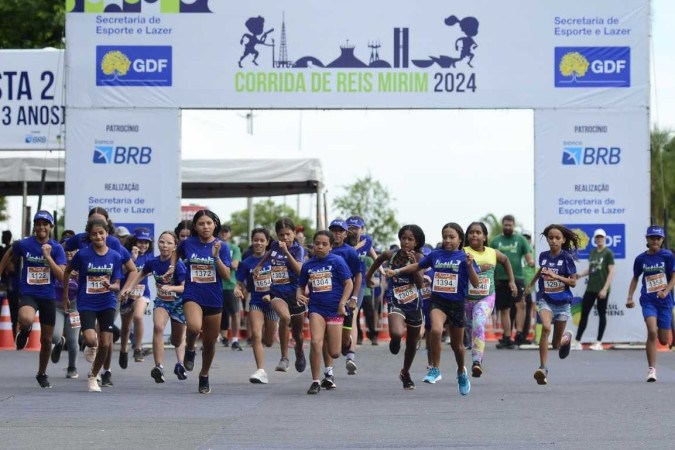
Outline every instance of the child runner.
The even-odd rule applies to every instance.
[[[86,227],[86,232],[91,244],[77,252],[67,266],[64,273],[64,279],[69,279],[72,271],[78,271],[78,287],[77,306],[80,317],[85,347],[85,359],[92,364],[91,368],[88,374],[88,391],[93,392],[101,392],[97,382],[97,374],[103,366],[112,343],[112,332],[117,300],[115,293],[120,291],[120,281],[122,277],[122,258],[119,253],[109,248],[106,243],[108,235],[106,222],[98,220],[90,220]],[[63,310],[70,310],[70,303],[67,290],[63,290]],[[97,335],[96,328],[97,321],[99,330]]]
[[[304,248],[295,241],[295,225],[290,218],[286,217],[278,220],[274,225],[278,240],[271,243],[270,248],[265,254],[254,270],[257,274],[264,265],[269,261],[271,266],[271,278],[272,284],[270,289],[271,303],[273,308],[279,317],[279,334],[281,358],[275,370],[286,372],[289,366],[288,351],[289,338],[288,333],[289,324],[295,343],[295,367],[298,372],[303,372],[307,366],[303,348],[303,337],[304,315],[307,306],[298,302],[296,298],[297,277],[300,272],[305,253]]]
[[[240,299],[245,298],[246,293],[250,293],[249,314],[249,327],[252,347],[257,369],[249,378],[250,382],[256,384],[268,384],[268,377],[264,367],[264,361],[263,344],[269,348],[274,344],[279,318],[270,303],[271,269],[269,262],[263,265],[260,271],[256,274],[254,270],[265,254],[270,241],[269,231],[265,228],[254,228],[251,233],[252,255],[242,261],[236,273],[238,284],[234,291],[235,296]]]
[[[193,370],[196,353],[195,342],[201,331],[203,349],[198,391],[203,394],[210,394],[209,372],[215,353],[215,344],[219,335],[223,301],[221,283],[221,279],[229,277],[230,252],[228,245],[220,241],[216,237],[220,230],[220,220],[216,214],[208,210],[201,210],[194,214],[191,236],[178,244],[177,257],[185,261],[188,276],[183,293],[183,304],[187,327],[184,367],[188,372]]]
[[[68,354],[68,365],[66,371],[66,378],[75,379],[79,377],[76,366],[79,347],[79,339],[81,327],[79,315],[77,312],[76,303],[78,287],[76,279],[72,277],[67,280],[66,285],[60,280],[55,280],[56,308],[56,317],[54,331],[52,341],[54,344],[51,355],[51,359],[52,363],[56,364],[60,361],[62,350],[66,345]],[[63,310],[62,300],[64,289],[68,290],[68,295],[71,302],[71,310]],[[66,258],[69,263],[75,252],[66,252]],[[65,245],[66,239],[62,239],[61,244]]]
[[[333,235],[333,240],[331,253],[341,256],[345,261],[352,275],[353,287],[350,296],[351,301],[356,302],[358,298],[362,277],[360,262],[359,258],[355,250],[349,245],[345,241],[347,234],[348,227],[345,221],[341,219],[335,219],[330,223],[329,230]],[[325,367],[324,372],[324,377],[321,383],[321,387],[325,389],[332,389],[336,388],[333,370],[333,359],[328,350],[326,341],[324,343],[323,355]],[[351,329],[342,327],[342,351],[345,352],[349,349],[351,343],[352,335]]]
[[[144,362],[144,356],[142,346],[144,331],[144,314],[150,300],[150,292],[146,277],[142,275],[145,263],[154,257],[153,252],[152,237],[148,228],[136,228],[132,237],[127,240],[125,247],[131,254],[138,271],[128,273],[123,282],[128,289],[123,290],[124,296],[120,304],[121,327],[120,336],[120,350],[119,363],[121,368],[126,369],[128,364],[128,346],[130,334],[130,326],[133,319],[134,332],[133,355],[135,362]]]
[[[307,394],[318,394],[321,389],[320,380],[322,350],[325,336],[327,337],[327,347],[329,355],[333,358],[339,357],[341,344],[341,331],[346,309],[346,304],[353,290],[352,273],[342,257],[331,253],[331,247],[334,241],[331,231],[323,230],[317,232],[313,237],[314,249],[314,256],[304,263],[298,281],[296,296],[299,302],[303,304],[309,304],[309,317],[311,337],[310,364],[312,375],[312,383]],[[309,285],[309,297],[305,296],[305,289]]]
[[[396,270],[388,269],[386,273],[388,278],[401,274],[412,273],[418,270],[433,267],[434,272],[432,282],[431,315],[430,349],[432,362],[424,381],[432,384],[441,379],[441,374],[439,369],[441,350],[441,337],[445,322],[449,322],[452,347],[457,365],[457,373],[458,389],[461,395],[469,394],[471,386],[464,363],[464,329],[465,323],[464,300],[470,283],[475,286],[479,285],[478,269],[470,253],[465,253],[462,249],[464,233],[460,225],[453,223],[447,223],[442,229],[442,248],[433,250],[428,256],[422,258],[419,263],[410,264]]]
[[[517,295],[517,288],[513,272],[508,257],[499,251],[486,246],[488,237],[487,228],[483,222],[472,222],[467,229],[464,251],[472,254],[480,270],[479,285],[470,285],[465,304],[465,314],[467,321],[467,329],[471,340],[472,372],[472,377],[479,377],[483,374],[482,363],[485,345],[485,325],[494,307],[495,301],[495,284],[494,273],[497,261],[503,266],[507,275],[512,295]]]
[[[186,268],[182,261],[178,260],[172,268],[171,257],[178,245],[178,239],[173,231],[163,231],[158,239],[159,256],[146,261],[141,269],[136,274],[127,291],[121,293],[121,297],[125,298],[135,291],[138,284],[141,280],[152,274],[157,286],[157,295],[154,301],[153,318],[153,355],[155,366],[151,371],[151,376],[157,384],[165,381],[163,362],[164,362],[164,331],[169,320],[171,320],[171,343],[175,348],[177,361],[174,367],[174,373],[180,381],[187,379],[186,371],[183,365],[185,349],[185,318],[183,308],[182,297],[186,275]],[[165,275],[170,268],[174,269],[171,276],[167,279]]]
[[[63,270],[66,264],[66,257],[62,246],[55,240],[50,238],[54,223],[54,219],[49,212],[40,209],[33,218],[33,236],[17,241],[5,253],[0,263],[0,273],[2,273],[14,254],[22,261],[22,267],[20,279],[20,297],[18,319],[18,331],[16,337],[16,350],[23,350],[27,343],[38,310],[41,329],[40,338],[40,348],[38,370],[36,377],[38,384],[43,388],[51,388],[46,371],[50,357],[52,340],[56,317],[55,280],[63,280]]]
[[[531,291],[538,279],[537,308],[542,324],[542,332],[539,343],[540,367],[534,372],[534,377],[539,385],[547,385],[547,370],[548,344],[552,321],[554,324],[552,344],[554,349],[559,349],[559,359],[565,359],[569,354],[572,337],[571,331],[565,331],[567,320],[571,317],[570,306],[573,295],[570,288],[575,287],[577,278],[575,265],[571,250],[579,248],[579,238],[575,233],[562,225],[553,224],[546,227],[542,234],[547,240],[550,249],[539,254],[539,268],[523,293],[524,299]]]
[[[673,255],[671,251],[662,248],[665,237],[664,229],[660,226],[652,225],[647,229],[646,236],[648,250],[636,257],[633,267],[633,277],[629,286],[626,308],[631,308],[635,306],[633,298],[640,275],[642,275],[642,283],[640,299],[640,303],[647,330],[647,336],[646,351],[648,363],[648,373],[647,382],[657,382],[656,371],[656,342],[657,338],[662,345],[667,345],[671,327],[673,303],[673,296],[672,291],[675,286],[675,268]]]
[[[420,290],[423,286],[423,277],[421,272],[417,271],[409,275],[396,275],[390,279],[385,295],[388,305],[388,316],[389,332],[391,337],[389,347],[391,353],[395,355],[399,353],[403,333],[406,332],[406,346],[403,367],[398,375],[405,390],[414,390],[415,386],[409,372],[416,353],[419,336],[423,321]],[[376,271],[385,261],[389,261],[389,270],[393,271],[418,262],[422,258],[421,249],[425,242],[425,235],[422,229],[416,225],[404,225],[399,231],[400,249],[396,251],[388,250],[379,255],[366,273],[366,282],[372,285],[372,277]]]

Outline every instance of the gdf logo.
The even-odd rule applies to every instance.
[[[168,68],[168,59],[161,59],[157,60],[153,59],[135,59],[132,64],[134,70],[139,73],[161,73]]]
[[[96,78],[97,86],[172,86],[172,46],[96,46]]]
[[[627,66],[627,60],[595,60],[590,64],[592,72],[599,74],[618,74],[625,70]]]
[[[554,81],[555,87],[568,88],[625,87],[630,87],[630,57],[631,51],[630,47],[556,47],[554,54]]]
[[[140,147],[134,146],[106,146],[95,146],[93,156],[93,163],[98,164],[125,164],[144,165],[151,163],[152,151],[151,147],[145,146]]]

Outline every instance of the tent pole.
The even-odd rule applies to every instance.
[[[252,197],[248,197],[247,199],[248,219],[248,228],[247,239],[250,239],[251,234],[254,227],[254,214],[253,201]]]
[[[28,185],[26,177],[24,172],[23,189],[22,212],[22,232],[21,236],[24,237],[29,235],[29,231],[27,226],[28,220],[28,207],[27,203],[28,191]]]

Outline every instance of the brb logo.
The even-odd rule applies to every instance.
[[[97,46],[96,51],[96,86],[172,86],[172,46]]]
[[[143,146],[144,147],[128,146],[96,145],[94,149],[93,158],[93,163],[98,164],[124,164],[145,165],[150,163],[152,151],[151,147]]]
[[[562,161],[562,165],[618,165],[621,161],[621,147],[593,147],[571,146],[567,146],[563,148]]]
[[[71,13],[142,13],[209,13],[211,12],[208,6],[208,0],[122,0],[121,2],[118,0],[70,0],[65,3],[73,6],[66,12]]]
[[[554,62],[555,87],[580,88],[609,87],[630,87],[630,47],[556,47]]]

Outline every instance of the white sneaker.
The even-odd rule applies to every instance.
[[[581,342],[576,340],[573,340],[571,346],[571,350],[583,350],[583,348]]]
[[[268,384],[268,377],[266,371],[263,369],[258,369],[250,376],[249,380],[251,383],[258,384]]]
[[[648,373],[647,382],[653,382],[657,381],[656,372],[655,368],[651,367],[650,366]]]
[[[598,351],[602,351],[605,349],[600,341],[595,341],[589,348],[591,350]]]
[[[84,357],[87,362],[92,363],[93,363],[96,357],[97,351],[97,347],[85,347],[84,352]]]
[[[88,377],[88,391],[91,392],[101,392],[101,388],[98,384],[97,377],[93,375],[90,374]]]

